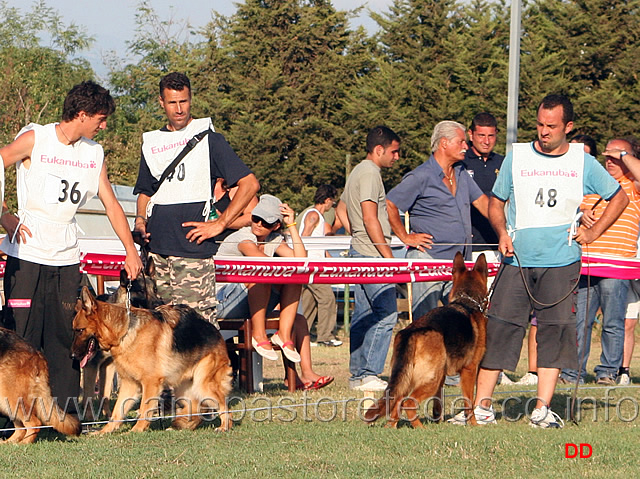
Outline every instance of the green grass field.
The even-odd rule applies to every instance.
[[[369,428],[358,419],[358,404],[361,397],[348,389],[348,348],[346,344],[339,348],[313,348],[314,367],[318,373],[336,375],[336,382],[323,390],[289,395],[282,385],[283,371],[279,364],[269,362],[264,369],[265,393],[248,396],[233,392],[245,405],[242,420],[239,403],[235,405],[237,422],[229,433],[217,433],[212,425],[205,425],[192,432],[167,430],[170,420],[155,421],[151,431],[142,434],[128,433],[129,425],[125,425],[120,432],[106,436],[83,435],[77,439],[67,439],[49,431],[42,432],[38,441],[30,446],[1,445],[0,450],[0,477],[182,477],[339,477],[514,477],[634,477],[637,472],[635,453],[638,438],[640,391],[636,386],[608,388],[589,383],[580,389],[579,396],[586,400],[581,405],[582,418],[578,426],[568,421],[563,430],[532,429],[525,418],[514,421],[524,410],[527,400],[536,395],[532,387],[498,386],[495,397],[498,425],[472,428],[425,422],[425,429],[415,430],[403,422],[397,430],[385,429],[382,421]],[[563,385],[558,390],[551,408],[564,417],[572,391]],[[566,443],[591,445],[592,455],[588,458],[565,459]],[[454,400],[459,394],[459,388],[447,387],[444,413],[450,417]],[[599,356],[599,338],[594,337],[590,371]],[[515,380],[527,370],[524,353],[517,372],[510,377]],[[287,408],[268,411],[254,409],[279,402]]]

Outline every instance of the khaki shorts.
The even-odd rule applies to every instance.
[[[150,253],[150,257],[154,262],[156,270],[156,283],[159,295],[165,304],[185,304],[195,309],[208,321],[217,326],[216,315],[216,309],[217,303],[215,281],[215,267],[213,257],[204,259],[188,258],[161,255],[154,253]]]

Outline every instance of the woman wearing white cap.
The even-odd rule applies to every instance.
[[[302,287],[298,284],[228,283],[218,290],[217,297],[219,304],[217,310],[217,319],[250,317],[252,326],[252,345],[259,354],[268,359],[277,360],[278,356],[272,347],[272,343],[279,346],[286,357],[293,362],[300,362],[301,370],[299,389],[318,389],[327,385],[333,381],[333,377],[317,375],[311,368],[310,340],[306,320],[297,311]],[[226,238],[218,250],[217,256],[288,257],[306,257],[307,253],[301,239],[294,220],[294,211],[276,197],[271,195],[262,195],[258,203],[252,212],[251,225],[240,229]],[[266,316],[280,317],[280,329],[269,340],[266,331]],[[288,245],[280,231],[284,227],[290,233],[293,247]],[[280,312],[273,310],[280,303]],[[295,327],[295,345],[292,339]]]

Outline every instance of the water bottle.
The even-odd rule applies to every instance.
[[[219,216],[215,206],[214,201],[212,198],[210,201],[210,210],[209,214],[208,221],[212,221],[218,218]]]

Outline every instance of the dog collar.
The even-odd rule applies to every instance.
[[[486,296],[481,302],[465,293],[459,293],[456,297],[450,304],[455,302],[459,302],[462,306],[466,306],[460,302],[462,300],[471,302],[475,307],[478,310],[483,314],[486,314],[487,304]]]

